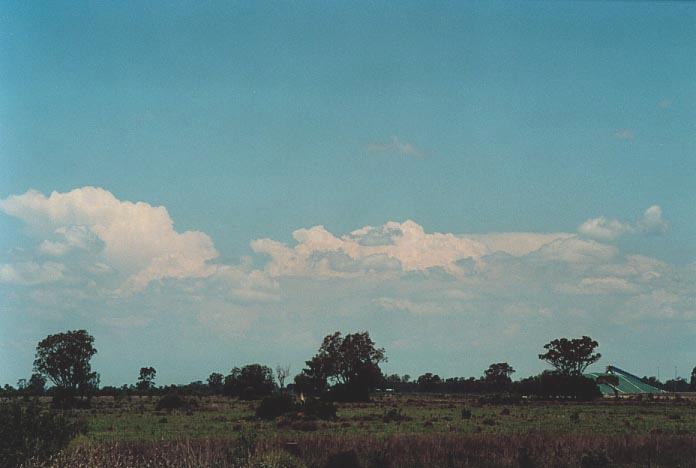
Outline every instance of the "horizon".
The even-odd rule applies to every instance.
[[[104,5],[58,2],[41,6],[9,1],[0,6],[3,44],[0,48],[0,363],[0,385],[30,377],[37,343],[49,334],[84,328],[96,338],[92,368],[101,374],[101,386],[134,383],[142,366],[157,368],[157,385],[184,384],[251,363],[290,365],[294,377],[329,333],[367,331],[389,359],[382,372],[417,376],[429,371],[444,377],[480,376],[490,363],[509,362],[520,379],[548,368],[537,356],[549,340],[587,335],[598,341],[602,359],[590,369],[615,365],[639,376],[688,377],[694,365],[696,321],[696,55],[696,5],[685,2],[546,2],[386,3],[200,4],[184,1],[176,4],[126,2]]]

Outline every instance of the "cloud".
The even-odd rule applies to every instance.
[[[447,311],[443,306],[436,303],[420,303],[414,302],[408,299],[400,299],[394,298],[383,297],[373,300],[373,302],[385,310],[396,310],[405,311],[415,315],[441,315],[447,313]]]
[[[208,262],[218,256],[211,239],[204,233],[197,231],[175,232],[173,222],[165,207],[156,207],[143,202],[134,203],[120,200],[107,190],[93,187],[82,187],[66,193],[53,192],[47,197],[33,189],[21,195],[12,196],[0,201],[0,210],[22,220],[35,231],[50,231],[52,236],[60,236],[60,240],[44,240],[39,247],[40,252],[54,256],[64,255],[71,250],[85,248],[94,244],[91,239],[96,239],[103,245],[102,253],[107,263],[127,276],[121,291],[136,292],[145,289],[151,281],[168,278],[206,277],[216,270]]]
[[[543,246],[536,252],[537,257],[549,261],[561,261],[571,263],[604,263],[609,261],[616,257],[618,250],[613,246],[604,244],[591,240],[585,240],[574,237],[557,240]]]
[[[625,128],[623,129],[619,129],[614,133],[614,137],[620,140],[633,140],[635,137],[634,132],[630,129]]]
[[[58,263],[49,261],[44,263],[26,262],[11,264],[0,264],[0,283],[20,285],[34,285],[46,283],[51,283],[59,281],[64,278],[65,265]]]
[[[641,219],[635,223],[626,223],[613,219],[609,219],[603,216],[586,220],[578,229],[578,232],[588,237],[600,240],[608,241],[616,239],[624,235],[641,233],[646,234],[661,234],[667,231],[669,226],[668,222],[663,219],[661,207],[656,204],[646,209]]]
[[[402,141],[395,136],[392,136],[390,141],[384,142],[373,142],[367,145],[366,150],[371,153],[394,153],[403,156],[420,157],[424,157],[424,152],[415,145],[411,143]]]
[[[615,294],[632,293],[638,290],[637,286],[623,278],[615,277],[592,277],[588,278],[583,278],[578,284],[572,285],[559,285],[558,290],[565,293],[574,294]]]
[[[438,267],[453,272],[458,270],[457,261],[468,258],[477,259],[490,252],[482,242],[448,233],[426,233],[422,227],[410,219],[402,223],[391,221],[379,227],[366,226],[340,237],[334,235],[321,226],[297,230],[292,234],[297,243],[293,248],[272,239],[260,239],[252,242],[251,247],[255,251],[271,258],[265,269],[273,276],[347,276],[363,273],[394,270],[405,271],[420,271]]]
[[[642,219],[638,224],[638,229],[642,232],[649,234],[660,234],[666,232],[670,226],[667,221],[663,220],[661,207],[657,205],[653,205],[645,211]]]

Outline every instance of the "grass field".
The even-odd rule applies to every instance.
[[[58,461],[54,466],[214,466],[405,466],[676,466],[696,466],[696,402],[688,399],[655,401],[604,400],[590,403],[554,402],[525,402],[508,405],[479,404],[478,399],[451,396],[392,395],[376,398],[370,403],[340,404],[336,419],[328,421],[280,418],[273,421],[262,421],[253,417],[257,402],[247,402],[221,397],[201,397],[192,410],[168,412],[155,411],[157,397],[135,397],[116,400],[110,397],[94,398],[91,409],[77,411],[89,430],[71,444],[69,461]],[[348,461],[331,459],[336,455],[349,457]]]

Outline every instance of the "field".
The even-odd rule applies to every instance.
[[[375,398],[371,403],[339,404],[336,420],[324,421],[282,417],[272,421],[260,421],[253,416],[257,403],[217,397],[200,397],[190,410],[169,412],[155,411],[157,397],[95,398],[90,409],[77,412],[89,429],[71,444],[69,464],[86,463],[82,466],[140,466],[147,460],[154,466],[401,466],[696,466],[696,401],[685,399],[656,401],[610,400],[588,403],[554,402],[524,402],[513,404],[482,404],[478,399],[450,396],[390,395]]]

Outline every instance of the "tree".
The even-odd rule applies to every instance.
[[[285,385],[285,381],[290,374],[290,366],[289,364],[285,366],[277,365],[275,369],[276,373],[276,377],[278,381],[280,389],[283,389]]]
[[[315,391],[320,392],[326,390],[331,384],[336,395],[341,394],[340,399],[345,400],[363,400],[369,398],[369,390],[373,389],[382,382],[382,374],[378,363],[386,361],[385,352],[383,348],[377,348],[367,332],[343,335],[338,331],[325,337],[316,355],[310,360],[306,362],[307,367],[303,371],[304,377],[300,378],[303,383],[312,382]]]
[[[598,343],[587,336],[580,338],[569,340],[565,338],[556,339],[552,341],[544,346],[547,352],[539,355],[540,359],[546,361],[555,367],[558,373],[569,375],[581,375],[587,367],[600,359],[601,353],[593,353]]]
[[[229,375],[225,377],[223,389],[224,393],[229,396],[238,396],[242,399],[248,400],[261,398],[272,393],[275,388],[275,384],[273,380],[273,371],[269,367],[259,364],[252,364],[242,367],[241,369],[236,367],[232,369]]]
[[[694,367],[691,373],[690,384],[690,390],[692,391],[696,391],[696,367]]]
[[[440,385],[442,381],[439,375],[428,372],[418,377],[417,382],[418,390],[422,392],[434,392],[438,390]]]
[[[154,381],[156,377],[156,369],[153,367],[142,367],[139,372],[139,375],[136,387],[138,390],[147,392],[154,388]]]
[[[221,373],[214,372],[210,374],[207,380],[208,386],[210,390],[214,393],[221,393],[223,388],[224,377]]]
[[[495,363],[490,365],[488,369],[484,373],[484,381],[491,390],[498,391],[502,391],[508,388],[512,381],[511,376],[515,371],[508,363],[505,362],[501,363]]]
[[[34,363],[34,371],[45,376],[55,385],[60,393],[69,399],[79,393],[82,397],[98,383],[98,374],[91,370],[90,360],[97,351],[93,345],[95,339],[84,330],[75,330],[48,336],[37,344],[36,357]]]
[[[42,375],[38,373],[33,373],[30,378],[27,387],[27,391],[32,395],[40,396],[44,394],[45,390],[46,379]]]

